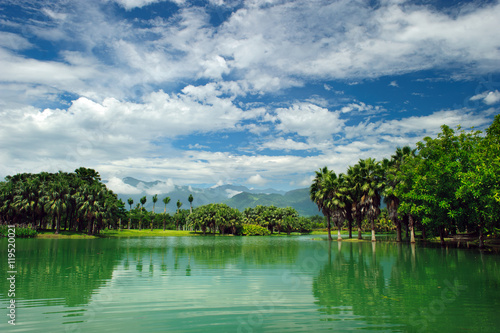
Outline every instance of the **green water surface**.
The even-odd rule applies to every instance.
[[[476,250],[418,246],[385,242],[370,243],[330,242],[306,236],[284,237],[209,237],[181,237],[79,240],[49,239],[16,239],[16,279],[15,284],[16,326],[8,324],[9,289],[6,239],[0,239],[0,269],[3,277],[0,281],[0,332],[342,332],[356,330],[387,332],[500,332],[500,256]]]

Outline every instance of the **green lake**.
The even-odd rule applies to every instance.
[[[48,239],[16,239],[15,326],[8,324],[9,287],[7,259],[7,239],[0,240],[2,278],[0,282],[0,332],[341,332],[355,330],[386,332],[500,332],[500,256],[471,249],[446,248],[385,242],[327,242],[319,236],[266,237],[208,237],[178,237],[80,240]]]

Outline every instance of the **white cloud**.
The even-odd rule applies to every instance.
[[[327,109],[308,103],[296,103],[291,107],[286,109],[282,108],[276,110],[277,129],[285,133],[296,133],[302,136],[320,140],[330,139],[332,134],[340,132],[344,125],[344,121],[339,118],[339,112],[332,112]]]
[[[168,193],[174,190],[175,189],[175,185],[172,179],[169,178],[167,181],[157,183],[148,189],[145,190],[146,193],[150,195],[161,194]]]
[[[268,141],[262,144],[260,148],[263,149],[280,150],[284,150],[288,151],[291,150],[306,150],[311,149],[311,147],[308,143],[293,141],[295,140],[288,138],[287,140],[281,137],[270,141]]]
[[[135,187],[128,184],[126,184],[120,179],[116,177],[111,177],[108,181],[106,185],[111,190],[116,193],[123,194],[138,194],[142,193],[141,189],[139,189]]]
[[[226,189],[225,192],[227,193],[227,197],[230,198],[234,197],[234,196],[239,194],[242,193],[243,193],[243,191],[239,191],[228,189]]]
[[[4,47],[11,50],[22,50],[30,48],[34,46],[25,38],[16,34],[8,32],[0,31],[0,47]]]
[[[360,103],[351,103],[346,106],[342,107],[340,111],[343,113],[347,113],[356,112],[366,114],[364,115],[370,114],[374,114],[386,111],[383,107],[379,106],[376,106],[368,105],[362,102],[358,102]]]
[[[497,90],[493,91],[489,91],[479,94],[475,95],[469,99],[473,101],[478,100],[482,100],[485,104],[490,105],[497,104],[500,100],[500,92]]]
[[[258,174],[252,176],[246,181],[250,184],[254,184],[255,185],[262,186],[269,182],[268,181]]]
[[[166,0],[111,0],[117,3],[123,7],[127,10],[130,10],[135,8],[139,8],[150,5],[151,4],[160,2],[164,1],[168,1]],[[182,4],[186,1],[182,0],[168,0],[179,4]]]
[[[395,87],[399,87],[399,86],[397,82],[398,81],[391,81],[389,85],[390,86]]]

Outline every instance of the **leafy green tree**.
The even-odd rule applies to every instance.
[[[491,232],[500,227],[500,202],[498,194],[500,191],[500,115],[497,115],[492,124],[486,131],[486,137],[483,137],[481,132],[463,133],[460,136],[460,141],[462,148],[462,159],[468,162],[464,168],[458,173],[459,185],[456,192],[456,198],[462,201],[462,206],[459,212],[459,219],[463,221],[472,222],[478,231],[479,235],[479,247],[484,248],[484,237],[485,233]]]
[[[397,147],[395,154],[391,156],[391,160],[385,158],[382,162],[382,166],[385,174],[385,186],[383,192],[385,204],[386,203],[388,211],[388,216],[393,222],[396,228],[396,232],[397,234],[396,239],[397,243],[402,241],[401,233],[402,229],[401,223],[401,219],[398,214],[398,210],[400,202],[399,198],[396,194],[396,186],[402,181],[398,175],[406,159],[411,158],[415,156],[415,151],[408,146],[401,148]]]
[[[402,180],[396,187],[395,193],[400,199],[399,213],[408,215],[411,242],[415,242],[414,230],[416,218],[433,234],[438,234],[443,245],[444,238],[449,231],[456,228],[456,221],[460,208],[460,202],[456,199],[455,192],[459,186],[458,173],[462,167],[462,162],[459,155],[460,143],[453,130],[444,124],[441,133],[434,139],[427,137],[417,144],[417,155],[413,158],[406,160],[398,176]]]

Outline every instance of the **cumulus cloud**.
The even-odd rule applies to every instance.
[[[296,133],[302,136],[320,140],[330,139],[332,134],[340,132],[344,125],[344,120],[340,119],[339,112],[335,111],[333,112],[313,104],[307,103],[295,103],[292,107],[286,108],[281,108],[277,109],[275,119],[278,123],[276,126],[277,129],[285,133]]]
[[[500,102],[500,92],[497,90],[493,91],[489,91],[479,94],[475,95],[469,99],[473,101],[480,100],[486,104],[488,105],[492,105],[497,103]]]
[[[261,186],[266,184],[268,181],[258,174],[257,174],[255,175],[254,175],[249,178],[248,177],[247,183]]]

